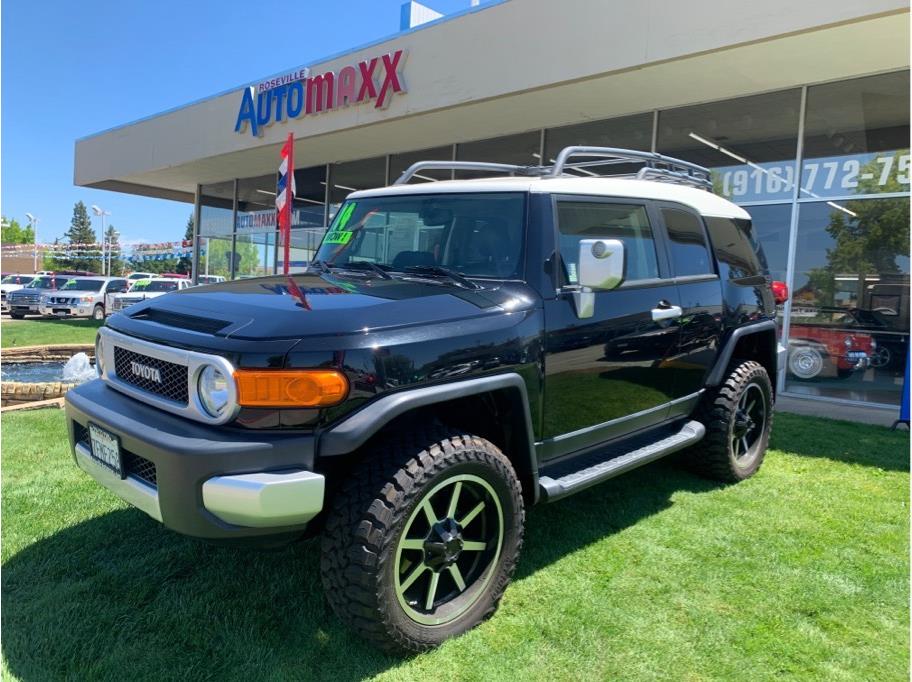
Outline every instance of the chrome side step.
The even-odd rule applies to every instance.
[[[656,441],[642,445],[622,454],[612,450],[605,454],[603,460],[592,463],[591,458],[586,458],[587,466],[575,471],[570,471],[554,478],[543,474],[539,479],[540,490],[543,501],[554,501],[626,472],[696,443],[706,434],[704,425],[696,421],[688,421],[679,430]]]

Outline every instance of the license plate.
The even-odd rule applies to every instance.
[[[89,430],[92,458],[102,465],[110,469],[121,478],[124,478],[122,462],[118,438],[114,435],[95,425],[90,423]]]

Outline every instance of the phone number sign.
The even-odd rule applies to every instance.
[[[907,149],[897,152],[878,152],[811,159],[806,159],[802,165],[800,198],[824,198],[885,192],[908,192],[910,187],[910,154]],[[716,192],[736,202],[747,202],[777,200],[787,201],[791,199],[794,189],[795,163],[787,161],[740,165],[713,169],[712,174]]]

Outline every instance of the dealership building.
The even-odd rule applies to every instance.
[[[236,278],[282,271],[283,263],[276,236],[275,197],[279,151],[289,132],[294,134],[295,183],[291,267],[297,270],[311,257],[329,221],[350,191],[390,184],[412,163],[425,159],[491,161],[522,165],[548,162],[566,145],[596,145],[655,151],[712,168],[715,190],[749,211],[774,279],[788,282],[793,297],[782,309],[781,334],[797,360],[779,377],[781,392],[810,399],[896,407],[902,394],[909,339],[909,6],[898,0],[766,0],[760,3],[710,1],[625,3],[618,0],[507,0],[487,3],[307,65],[297,65],[229,91],[76,141],[75,184],[195,204],[194,271]],[[834,366],[832,355],[860,340],[867,344],[867,365],[849,373]],[[470,171],[430,170],[413,176],[411,183],[472,176]]]

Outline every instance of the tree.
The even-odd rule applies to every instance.
[[[5,244],[30,244],[34,242],[34,230],[30,225],[23,228],[16,219],[8,219],[3,216],[0,220],[0,243]]]
[[[814,292],[817,305],[830,306],[835,305],[836,275],[852,276],[858,285],[854,297],[859,305],[864,301],[864,292],[870,276],[896,274],[901,272],[897,257],[909,257],[910,223],[909,200],[904,199],[867,199],[838,202],[845,210],[834,209],[830,215],[830,223],[826,229],[835,244],[827,250],[827,265],[810,271],[807,289]],[[875,159],[861,169],[859,177],[864,179],[858,181],[858,193],[901,192],[905,189],[894,172],[886,184],[880,185],[878,180],[884,167],[883,163]],[[901,152],[894,155],[892,168],[898,168]]]
[[[74,206],[70,227],[65,236],[70,246],[71,254],[64,258],[56,259],[62,262],[66,262],[71,269],[86,270],[97,272],[101,272],[100,248],[85,245],[94,245],[98,242],[86,209],[85,203],[78,201]]]

